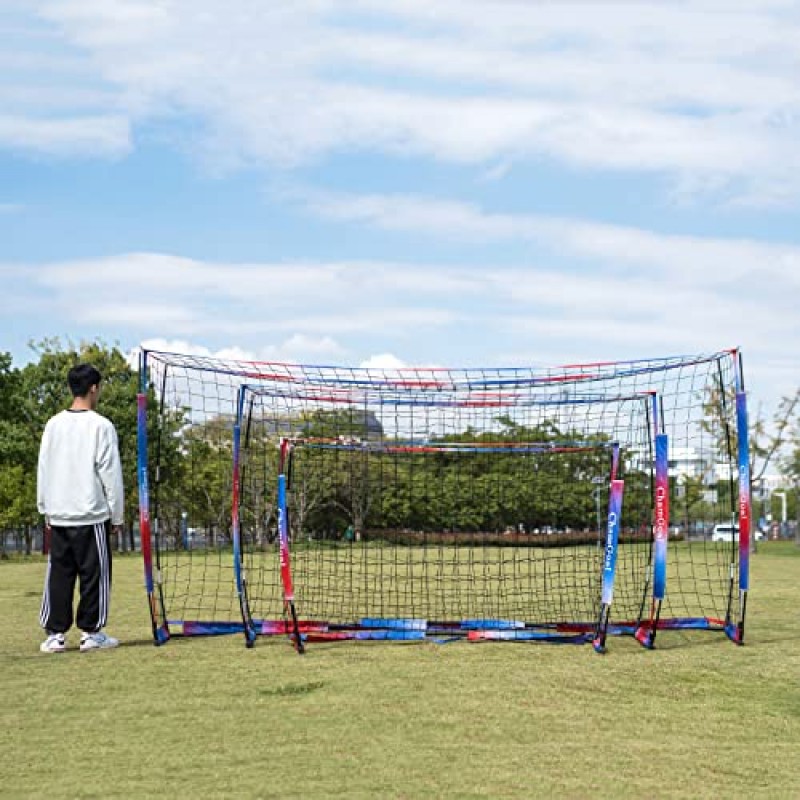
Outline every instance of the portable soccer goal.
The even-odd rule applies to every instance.
[[[746,408],[739,351],[685,357],[544,368],[375,369],[254,362],[143,350],[139,402],[140,523],[146,585],[156,643],[178,636],[240,632],[249,646],[261,636],[287,635],[301,653],[308,643],[346,639],[589,642],[602,653],[608,634],[629,634],[651,648],[660,629],[719,630],[742,643],[748,586],[750,500]],[[712,543],[706,533],[719,521],[738,526],[738,540]]]

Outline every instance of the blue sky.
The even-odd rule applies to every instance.
[[[768,408],[800,383],[800,49],[800,8],[796,2],[513,2],[509,0],[312,0],[284,3],[195,0],[4,0],[0,14],[0,196],[0,346],[20,364],[30,359],[29,340],[101,338],[128,351],[139,345],[313,363],[477,366],[563,363],[706,352],[741,345],[752,394]]]

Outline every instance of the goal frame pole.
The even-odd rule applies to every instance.
[[[155,645],[162,645],[170,639],[170,631],[167,621],[158,565],[154,565],[150,510],[150,500],[148,466],[147,401],[148,397],[147,366],[147,353],[144,349],[140,354],[139,363],[140,390],[137,396],[137,482],[138,486],[140,538],[144,570],[144,580],[154,641]]]
[[[592,646],[596,652],[601,654],[606,652],[606,640],[608,632],[610,609],[613,602],[614,586],[619,544],[619,535],[624,489],[624,480],[616,478],[611,481],[603,558],[601,601],[601,606]]]
[[[284,597],[284,608],[293,631],[290,636],[299,655],[303,654],[305,650],[296,610],[291,568],[289,540],[289,528],[287,494],[288,481],[287,476],[291,471],[292,444],[288,438],[281,438],[280,445],[277,506],[278,516],[278,526],[280,557],[280,571]]]
[[[738,581],[739,596],[738,619],[735,623],[728,619],[725,630],[728,636],[735,643],[741,646],[744,642],[744,636],[749,578],[752,528],[752,497],[747,400],[744,385],[741,352],[735,353],[736,403],[738,466],[739,570]]]
[[[239,600],[246,648],[251,648],[255,645],[256,631],[249,605],[247,590],[246,571],[242,562],[242,549],[240,515],[241,479],[241,428],[247,387],[243,386],[238,389],[236,417],[233,430],[232,474],[232,507],[231,511],[234,572],[237,594]]]
[[[669,505],[669,443],[668,434],[658,433],[655,437],[655,496],[653,514],[653,546],[654,552],[652,570],[652,583],[653,587],[649,618],[641,622],[635,633],[636,640],[648,649],[654,649],[664,597],[666,593],[670,503]]]

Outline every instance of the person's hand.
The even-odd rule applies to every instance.
[[[123,533],[124,526],[121,524],[117,525],[112,525],[111,529],[112,533],[119,536]]]

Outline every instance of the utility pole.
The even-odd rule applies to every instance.
[[[781,537],[786,529],[787,517],[787,498],[785,490],[774,490],[772,493],[773,496],[779,496],[782,502],[781,525],[780,531]]]

